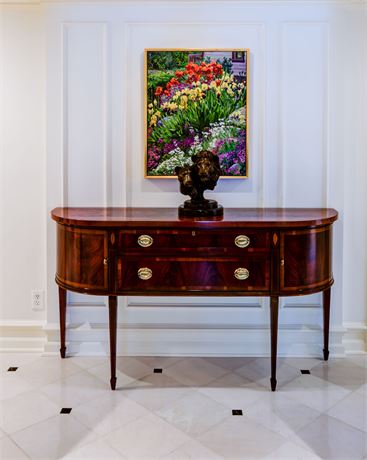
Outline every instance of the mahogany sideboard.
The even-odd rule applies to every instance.
[[[56,208],[50,213],[57,224],[57,257],[56,282],[59,288],[61,358],[65,357],[66,290],[109,297],[111,388],[115,390],[116,378],[117,299],[119,295],[242,296],[270,296],[271,374],[271,390],[276,388],[276,371],[279,297],[302,295],[323,291],[323,304],[324,360],[328,359],[330,300],[330,289],[333,283],[331,256],[332,250],[332,223],[339,217],[335,209],[268,208],[226,209],[223,217],[207,218],[178,218],[177,209],[167,208]]]

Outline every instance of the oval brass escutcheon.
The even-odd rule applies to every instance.
[[[152,270],[149,268],[145,267],[138,269],[138,277],[142,280],[149,280],[152,276]]]
[[[238,235],[235,239],[234,241],[237,247],[244,248],[248,247],[250,244],[250,239],[248,236],[244,235]]]
[[[147,235],[140,235],[138,238],[138,244],[142,247],[148,247],[152,245],[153,243],[153,239],[151,236]]]
[[[236,279],[240,280],[244,280],[248,278],[249,276],[249,272],[246,268],[240,267],[234,271],[234,275]]]

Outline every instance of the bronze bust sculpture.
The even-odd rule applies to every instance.
[[[176,167],[175,171],[178,177],[180,184],[180,190],[182,194],[189,195],[191,199],[184,202],[184,204],[179,206],[179,217],[194,217],[223,216],[223,207],[214,200],[209,200],[204,198],[204,191],[214,189],[221,174],[221,170],[218,157],[209,151],[202,151],[197,154],[192,156],[192,166],[187,165],[180,167]]]

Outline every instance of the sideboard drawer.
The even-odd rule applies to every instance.
[[[270,288],[270,259],[261,255],[255,255],[250,257],[233,257],[205,259],[200,258],[170,257],[146,257],[140,258],[129,256],[118,256],[117,261],[117,289],[118,293],[139,292],[143,295],[155,291],[168,292],[197,291],[203,295],[203,291],[226,292],[269,292]]]
[[[247,229],[222,231],[202,230],[158,230],[144,229],[140,231],[132,230],[122,231],[118,233],[118,248],[121,253],[140,251],[138,252],[149,254],[166,252],[170,253],[173,249],[178,252],[186,252],[191,250],[205,252],[215,249],[225,252],[235,252],[239,255],[240,254],[257,250],[268,250],[270,247],[270,233],[265,231],[250,229],[248,232]]]

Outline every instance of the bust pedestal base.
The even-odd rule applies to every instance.
[[[218,201],[212,200],[205,200],[199,203],[192,202],[191,200],[186,200],[183,205],[179,205],[178,211],[179,217],[219,217],[223,216],[223,207],[216,202]]]

